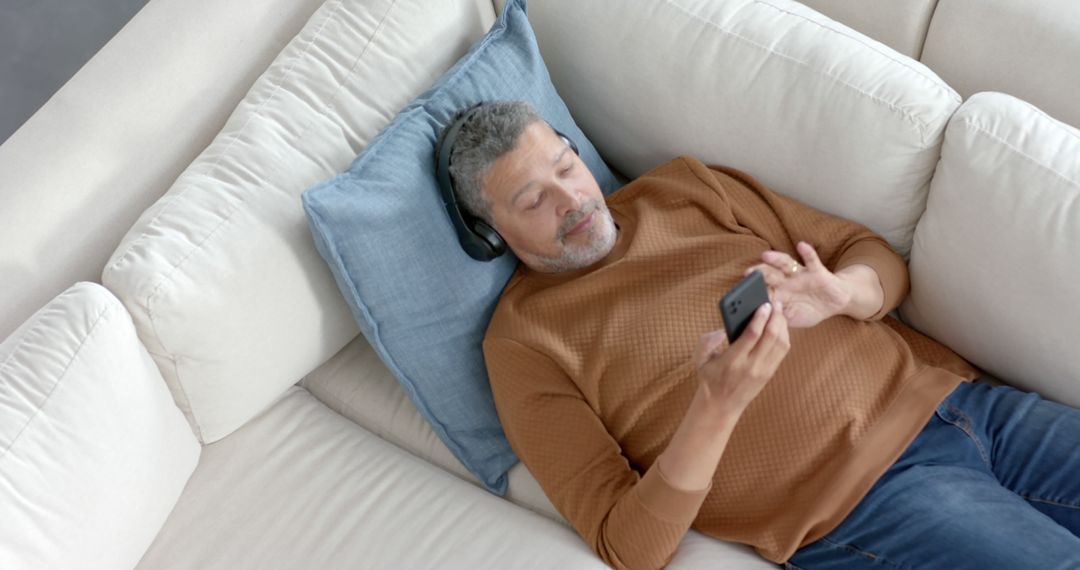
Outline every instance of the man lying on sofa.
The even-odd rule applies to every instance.
[[[505,288],[486,335],[483,348],[498,411],[510,443],[558,509],[606,562],[618,568],[655,568],[667,563],[690,526],[716,538],[750,544],[767,559],[799,568],[871,568],[885,562],[908,568],[1080,568],[1080,411],[1006,387],[970,382],[979,372],[941,344],[886,316],[907,294],[907,266],[885,241],[861,225],[828,215],[771,191],[741,172],[681,157],[650,171],[607,198],[566,140],[524,103],[486,103],[461,114],[448,165],[457,199],[490,225],[523,263]],[[755,268],[765,274],[771,301],[757,311],[745,333],[730,345],[719,323],[718,298]]]

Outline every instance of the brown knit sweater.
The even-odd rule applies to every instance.
[[[619,230],[616,246],[602,261],[587,269],[559,274],[539,274],[522,266],[507,284],[483,345],[497,408],[509,441],[556,507],[606,562],[618,568],[653,568],[667,563],[689,526],[716,538],[750,544],[769,561],[784,562],[801,546],[818,539],[837,526],[922,429],[942,399],[963,380],[977,377],[977,371],[947,348],[886,315],[907,294],[907,269],[902,259],[878,236],[861,225],[820,212],[769,190],[745,174],[682,157],[646,173],[606,200]],[[885,295],[884,307],[868,322],[837,316],[808,329],[791,329],[791,350],[772,380],[741,416],[708,489],[690,493],[673,488],[653,465],[678,427],[698,384],[690,359],[700,334],[723,327],[717,301],[768,248],[798,256],[794,245],[800,240],[811,242],[830,271],[861,262],[877,270]]]

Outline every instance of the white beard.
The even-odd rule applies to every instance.
[[[602,200],[597,200],[592,208],[583,211],[581,215],[568,219],[560,233],[564,247],[561,255],[554,257],[531,256],[527,261],[528,265],[543,272],[562,272],[571,271],[587,267],[603,259],[613,249],[617,236],[617,230],[610,212]],[[598,215],[588,231],[586,243],[574,244],[565,243],[565,233],[594,210]]]

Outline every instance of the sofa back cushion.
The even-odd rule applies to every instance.
[[[550,0],[533,5],[530,15],[554,82],[582,127],[615,169],[633,177],[681,154],[693,155],[707,163],[728,165],[746,171],[775,190],[822,210],[861,222],[884,236],[901,254],[908,252],[914,227],[922,210],[947,119],[960,103],[960,97],[926,67],[798,3],[784,0],[729,0],[714,2],[695,0],[596,0],[588,2]]]
[[[923,46],[930,20],[938,0],[906,0],[902,2],[888,1],[853,2],[849,0],[798,0],[802,3],[841,23],[885,44],[906,56],[918,59]]]
[[[144,346],[138,341],[132,321],[121,303],[99,284],[78,283],[49,302],[0,345],[0,561],[0,568],[133,568],[165,522],[198,461],[200,448]]]
[[[1080,264],[1076,263],[1080,232],[1080,131],[1051,118],[1030,104],[1002,93],[979,93],[965,102],[948,126],[940,164],[933,179],[927,209],[916,230],[910,265],[911,293],[901,308],[902,316],[920,330],[941,341],[990,374],[1015,385],[1074,406],[1080,406],[1080,353],[1075,349],[1080,333]]]
[[[103,283],[118,294],[134,318],[137,328],[201,441],[213,442],[232,432],[358,334],[357,329],[327,267],[316,252],[300,202],[302,190],[343,170],[363,147],[406,104],[449,68],[495,20],[490,1],[449,2],[328,0],[258,80],[208,148],[180,176],[167,194],[146,211],[127,233],[102,274]]]
[[[929,28],[921,60],[965,97],[984,91],[1006,92],[1030,102],[1059,120],[1080,128],[1080,3],[1075,0],[1044,0],[1034,3],[1011,0],[938,0]]]

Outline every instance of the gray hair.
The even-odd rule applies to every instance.
[[[482,104],[459,130],[451,152],[449,172],[453,179],[458,199],[471,214],[491,223],[490,204],[482,189],[483,179],[493,163],[506,153],[514,149],[521,134],[532,123],[544,120],[527,101],[501,101]],[[467,110],[463,110],[456,114],[451,124]]]

